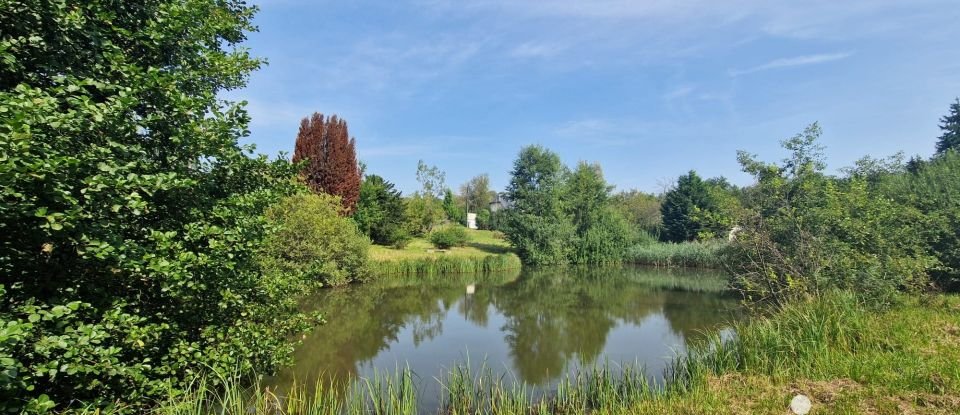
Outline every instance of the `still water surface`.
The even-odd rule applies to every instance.
[[[483,364],[509,379],[522,381],[541,390],[549,390],[564,374],[599,364],[643,366],[653,382],[658,380],[669,361],[708,330],[721,330],[738,315],[736,300],[725,291],[723,278],[713,271],[668,270],[633,267],[612,267],[583,269],[534,270],[482,277],[445,277],[429,282],[388,281],[326,290],[304,302],[305,310],[320,311],[328,322],[310,333],[295,352],[294,364],[270,381],[281,388],[293,382],[322,378],[372,377],[375,371],[383,374],[407,367],[419,378],[420,406],[436,405],[441,391],[436,378],[444,378],[452,367],[469,359],[473,367]]]

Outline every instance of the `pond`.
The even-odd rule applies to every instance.
[[[282,390],[286,385],[323,378],[345,379],[395,373],[397,369],[409,368],[418,380],[419,406],[437,408],[442,390],[437,380],[447,376],[451,368],[469,360],[472,367],[483,365],[510,380],[526,382],[536,390],[547,391],[565,374],[596,365],[643,367],[651,381],[659,381],[670,360],[709,330],[721,330],[739,316],[736,299],[726,292],[723,277],[713,271],[669,270],[626,266],[616,267],[529,270],[479,277],[455,276],[405,282],[394,280],[325,290],[305,301],[304,308],[322,313],[328,323],[309,333],[294,354],[294,364],[269,381]]]

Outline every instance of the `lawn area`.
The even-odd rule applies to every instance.
[[[416,259],[436,257],[469,257],[473,258],[499,254],[507,254],[512,252],[509,242],[502,238],[502,234],[494,231],[482,230],[473,230],[467,229],[469,239],[465,247],[455,247],[445,251],[437,250],[426,238],[414,238],[404,249],[398,249],[391,247],[376,245],[371,246],[370,253],[371,259],[375,261],[385,261],[407,259]]]
[[[403,276],[421,278],[455,274],[485,274],[510,270],[518,270],[521,266],[519,257],[515,254],[507,241],[498,232],[481,230],[467,230],[469,239],[466,246],[443,250],[437,249],[426,238],[415,238],[403,249],[375,245],[371,247],[370,252],[373,273],[376,277],[389,276]]]

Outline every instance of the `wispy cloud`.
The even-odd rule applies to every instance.
[[[683,85],[666,92],[663,96],[663,99],[670,101],[688,97],[697,90],[693,85]]]
[[[564,51],[568,47],[558,43],[526,42],[517,46],[510,51],[511,56],[519,58],[547,58],[552,57]]]
[[[821,54],[798,56],[794,57],[777,59],[760,65],[745,69],[735,70],[730,71],[730,76],[739,76],[768,70],[802,66],[814,65],[846,59],[853,54],[849,52],[841,53]]]

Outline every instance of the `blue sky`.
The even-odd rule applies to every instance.
[[[246,100],[253,119],[249,141],[267,154],[292,151],[299,120],[315,111],[345,117],[369,172],[385,176],[406,193],[416,189],[415,172],[418,158],[443,169],[452,189],[476,174],[489,173],[495,189],[503,189],[518,150],[527,144],[542,144],[555,151],[571,166],[580,160],[602,163],[607,179],[619,189],[660,190],[664,184],[693,168],[705,176],[724,176],[741,185],[750,183],[735,161],[736,149],[749,150],[767,160],[780,160],[779,140],[793,135],[815,120],[822,124],[830,168],[838,169],[865,155],[886,156],[899,151],[927,156],[933,151],[938,121],[960,90],[960,1],[954,0],[636,0],[432,0],[346,1],[262,0],[256,22],[261,32],[252,34],[246,46],[270,64],[252,76],[247,88],[226,94],[231,99]]]

